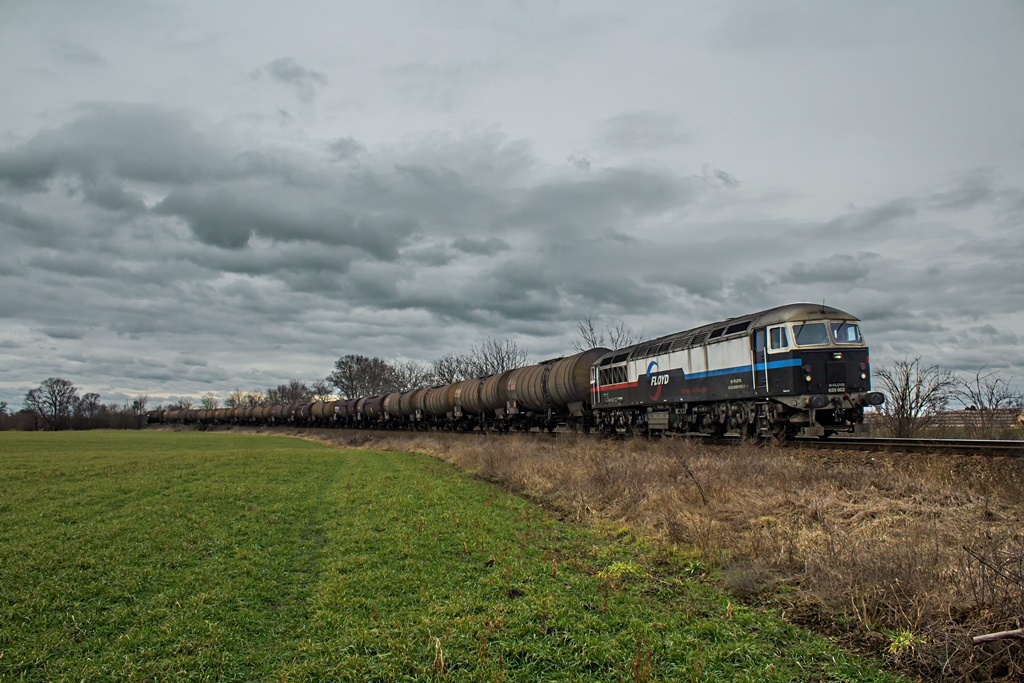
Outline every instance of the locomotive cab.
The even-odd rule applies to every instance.
[[[794,410],[789,417],[794,426],[803,422],[804,432],[813,435],[826,435],[840,430],[849,431],[862,423],[864,406],[878,406],[885,400],[881,393],[871,392],[869,355],[856,320],[834,315],[840,311],[833,309],[802,319],[793,319],[755,329],[752,338],[756,372],[755,385],[757,391]]]

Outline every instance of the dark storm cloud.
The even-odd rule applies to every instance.
[[[82,187],[84,199],[92,205],[111,211],[122,211],[133,214],[143,213],[147,208],[142,194],[137,192],[127,191],[123,186],[108,180]]]
[[[491,237],[484,239],[478,239],[467,237],[461,237],[452,242],[452,247],[469,254],[491,256],[498,252],[511,249],[511,245],[506,240],[495,237]]]
[[[315,98],[317,87],[327,85],[327,78],[323,73],[302,67],[293,57],[279,57],[260,68],[254,75],[258,77],[264,73],[274,80],[283,84],[293,87],[301,101],[308,103]]]
[[[198,240],[206,244],[227,249],[239,249],[248,245],[251,237],[255,235],[281,242],[304,241],[354,246],[381,260],[396,260],[400,246],[420,229],[415,219],[406,215],[354,215],[343,205],[321,194],[303,189],[276,186],[271,188],[248,187],[224,188],[209,191],[189,189],[175,190],[154,209],[157,214],[178,217],[186,222]]]
[[[599,133],[599,139],[602,144],[615,150],[634,151],[656,150],[689,143],[691,139],[676,116],[647,111],[620,115],[605,121]]]
[[[217,179],[244,177],[255,174],[250,164],[237,162],[223,154],[211,137],[198,133],[186,115],[153,106],[115,104],[92,104],[81,108],[82,114],[72,121],[58,128],[41,131],[26,143],[0,153],[0,183],[15,189],[43,191],[59,173],[77,177],[90,184],[101,183],[108,177],[144,182],[184,185]]]

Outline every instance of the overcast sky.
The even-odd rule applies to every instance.
[[[860,316],[875,366],[909,355],[959,371],[987,367],[1024,379],[1024,5],[1018,1],[873,1],[461,2],[185,2],[0,0],[0,399],[19,407],[26,391],[54,375],[111,400],[142,393],[161,400],[321,378],[347,352],[426,361],[490,337],[515,337],[538,360],[570,352],[577,315],[610,325],[623,319],[651,337],[784,303],[820,300]]]

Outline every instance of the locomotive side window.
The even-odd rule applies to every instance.
[[[860,334],[858,325],[850,323],[830,323],[832,338],[836,343],[845,344],[862,343],[862,339]]]
[[[825,345],[829,344],[829,336],[824,323],[806,323],[802,324],[795,324],[793,328],[796,344],[800,346],[804,346]]]
[[[600,368],[600,382],[602,386],[622,383],[626,381],[627,372],[625,364],[614,367]]]
[[[771,345],[771,349],[776,350],[785,349],[789,346],[787,333],[785,327],[775,327],[770,330]]]

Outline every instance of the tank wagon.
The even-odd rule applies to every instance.
[[[696,433],[718,436],[732,430],[749,437],[788,439],[800,434],[825,437],[840,431],[862,431],[864,407],[882,405],[884,395],[871,391],[869,351],[861,335],[857,317],[836,308],[813,304],[790,304],[702,326],[616,350],[597,348],[488,376],[398,393],[297,405],[209,411],[174,410],[150,411],[150,422],[281,424],[349,427],[501,431],[554,430],[558,428],[621,434]]]

